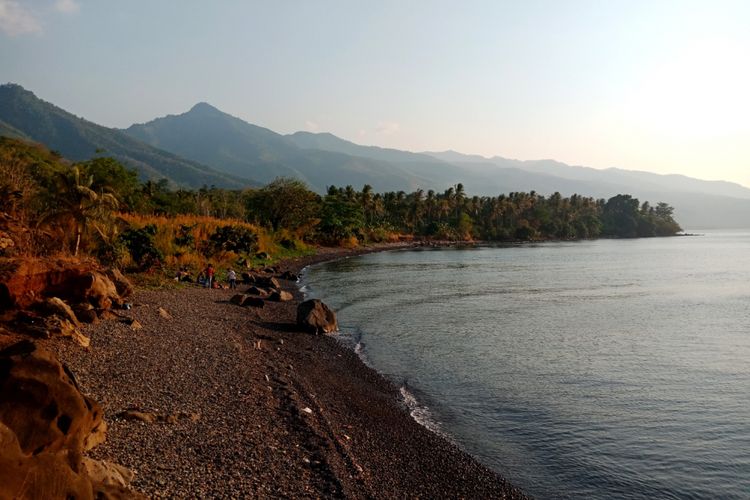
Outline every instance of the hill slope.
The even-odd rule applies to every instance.
[[[337,151],[302,148],[286,137],[267,129],[246,122],[223,112],[205,103],[199,103],[186,113],[159,118],[147,123],[134,125],[123,131],[132,137],[152,145],[234,175],[253,178],[263,182],[268,182],[279,176],[288,176],[303,179],[314,191],[323,192],[330,184],[359,186],[370,184],[381,190],[412,189],[429,181],[419,175],[407,171],[394,164],[374,158],[354,156]]]
[[[36,97],[33,93],[18,85],[9,84],[0,86],[0,135],[4,135],[36,141],[74,161],[90,160],[100,149],[105,154],[116,158],[130,168],[135,168],[143,179],[168,179],[173,185],[191,187],[206,185],[237,188],[251,184],[248,180],[234,177],[150,146],[116,130],[101,126],[78,117]]]

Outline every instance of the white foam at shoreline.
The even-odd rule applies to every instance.
[[[402,402],[405,404],[409,411],[410,416],[419,424],[431,431],[444,437],[449,438],[442,430],[439,424],[434,418],[428,407],[421,405],[413,394],[409,391],[405,385],[402,385],[399,389],[402,398]]]
[[[419,403],[417,399],[407,388],[405,384],[399,387],[399,391],[402,398],[402,402],[407,408],[411,417],[419,424],[431,431],[449,440],[450,442],[455,443],[453,439],[441,429],[440,425],[434,418],[428,407]],[[361,340],[361,335],[356,335],[349,331],[343,330],[339,330],[339,334],[335,338],[342,344],[353,350],[359,359],[367,366],[374,368],[368,360],[365,350],[365,345]],[[306,300],[310,297],[310,289],[309,282],[306,281],[308,271],[310,266],[306,266],[299,272],[299,278],[296,284]]]

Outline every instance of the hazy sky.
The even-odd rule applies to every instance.
[[[418,151],[455,149],[462,152],[525,159],[553,158],[569,163],[603,168],[612,166],[735,181],[750,187],[750,1],[571,1],[310,1],[212,1],[0,0],[0,82],[13,81],[71,112],[104,125],[122,127],[159,116],[184,112],[198,101],[206,101],[235,116],[284,134],[298,130],[327,131],[356,142]]]

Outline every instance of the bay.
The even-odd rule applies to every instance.
[[[750,494],[750,232],[728,232],[689,237],[563,242],[463,249],[417,250],[377,253],[311,266],[302,277],[306,294],[320,298],[337,310],[343,340],[359,351],[366,362],[401,386],[416,418],[450,438],[489,467],[538,498],[647,498],[747,498]]]

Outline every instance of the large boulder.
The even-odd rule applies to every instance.
[[[27,499],[67,499],[86,500],[94,498],[93,487],[80,461],[63,453],[53,453],[47,452],[36,454],[24,452],[14,431],[0,421],[0,498]]]
[[[263,276],[255,276],[255,282],[256,286],[265,288],[280,289],[281,287],[279,282],[277,278],[273,277]]]
[[[50,297],[57,297],[69,304],[91,303],[97,310],[106,310],[115,305],[122,304],[123,298],[132,292],[132,284],[118,271],[112,270],[105,273],[93,269],[91,263],[58,259],[19,259],[8,261],[0,271],[0,310],[15,309],[23,310]]]
[[[38,348],[32,341],[22,341],[0,351],[0,421],[14,432],[24,453],[56,452],[66,450],[71,453],[80,453],[91,446],[90,437],[100,432],[103,424],[101,407],[92,400],[81,393],[71,372],[58,361],[52,353]],[[100,441],[101,437],[96,437],[94,441]]]
[[[297,312],[297,325],[305,331],[316,334],[323,333],[328,333],[337,331],[338,327],[335,313],[325,304],[316,298],[302,302],[298,307]]]

